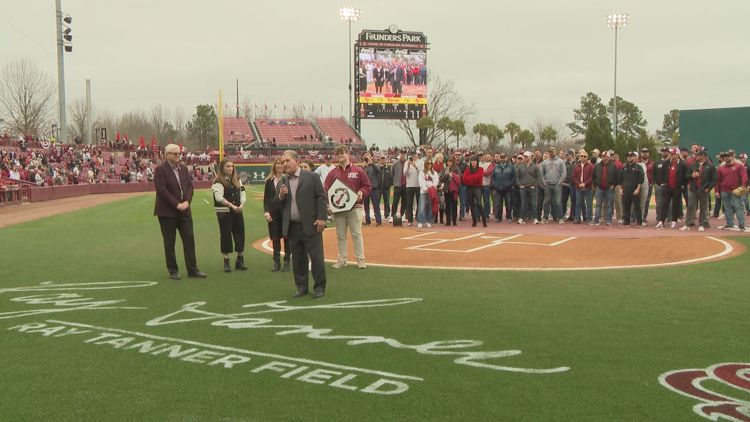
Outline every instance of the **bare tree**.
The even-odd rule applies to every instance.
[[[428,112],[432,122],[435,123],[446,117],[452,120],[461,120],[466,121],[469,116],[473,115],[475,111],[474,106],[465,104],[463,99],[456,90],[452,81],[448,80],[444,80],[433,74],[428,77]],[[419,132],[415,120],[397,120],[392,123],[405,133],[412,145],[416,147],[419,143]],[[442,126],[439,128],[437,124],[433,124],[426,128],[426,144],[430,145],[436,140],[443,140],[446,130],[450,136],[450,130]]]
[[[186,139],[186,125],[187,119],[186,114],[183,108],[179,106],[176,106],[172,113],[172,124],[177,135],[177,139]]]
[[[12,131],[24,134],[35,135],[44,132],[44,127],[50,123],[50,115],[53,104],[52,99],[56,91],[55,85],[50,77],[34,64],[25,59],[20,61],[6,64],[0,72],[0,115]]]
[[[95,139],[91,142],[95,144],[101,142],[101,133],[96,131],[102,128],[107,129],[107,136],[110,140],[114,138],[114,132],[118,122],[118,118],[111,110],[105,109],[97,109],[94,117],[95,127]]]
[[[168,123],[167,114],[161,104],[157,104],[151,108],[150,114],[148,119],[152,130],[157,139],[160,144],[166,144],[168,140],[168,130],[165,123]]]
[[[115,135],[111,131],[115,130],[123,134],[129,134],[130,139],[136,139],[143,134],[147,139],[151,136],[155,136],[156,134],[149,118],[143,111],[131,111],[121,115],[117,122],[116,126],[112,129],[108,129],[108,138],[111,140],[115,139]]]
[[[561,121],[554,119],[537,116],[534,119],[531,125],[531,131],[535,136],[538,145],[541,149],[545,149],[549,147],[554,147],[558,150],[565,139],[566,140],[570,135],[570,129]]]
[[[87,105],[85,99],[80,98],[73,101],[68,104],[68,116],[69,122],[68,131],[74,138],[79,137],[85,143],[96,143],[96,141],[87,139],[89,125],[95,130],[99,125],[95,119],[91,124],[88,120]]]

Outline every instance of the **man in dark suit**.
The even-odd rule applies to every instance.
[[[165,147],[166,161],[155,169],[154,180],[156,195],[154,215],[158,216],[163,238],[166,261],[169,277],[175,280],[181,279],[178,269],[175,253],[175,247],[176,231],[179,231],[183,244],[185,263],[189,277],[206,278],[206,274],[202,273],[197,267],[195,253],[195,247],[190,203],[193,195],[193,187],[190,175],[186,166],[180,163],[180,147],[175,144],[170,144]]]
[[[384,85],[385,76],[385,72],[383,67],[380,62],[373,71],[373,76],[375,83],[375,87],[376,93],[381,93]]]
[[[308,293],[308,257],[311,264],[314,285],[313,298],[319,298],[323,296],[326,288],[326,279],[322,233],[326,226],[327,210],[327,200],[322,184],[318,175],[312,172],[303,170],[299,167],[297,153],[291,150],[286,150],[282,156],[282,162],[286,173],[282,178],[277,189],[279,194],[277,199],[283,212],[282,234],[288,237],[292,256],[293,273],[297,290],[292,297],[302,297]]]

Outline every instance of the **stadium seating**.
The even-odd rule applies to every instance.
[[[330,138],[331,141],[335,143],[348,143],[348,139],[352,139],[352,143],[362,143],[362,142],[359,136],[343,118],[317,118],[316,122],[325,138]]]
[[[254,134],[245,118],[229,118],[225,117],[223,129],[224,135],[224,142],[229,143],[250,142],[254,141]]]
[[[315,129],[310,121],[302,119],[256,119],[255,124],[261,138],[268,141],[276,140],[277,146],[292,145],[312,145],[319,144],[318,136]]]

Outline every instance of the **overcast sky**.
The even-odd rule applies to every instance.
[[[350,5],[362,9],[362,19],[352,26],[353,35],[364,29],[384,29],[392,23],[407,31],[425,32],[431,47],[427,57],[429,71],[453,81],[461,96],[478,110],[473,122],[492,122],[502,125],[512,120],[527,128],[536,118],[568,123],[582,95],[591,90],[606,100],[613,95],[614,32],[604,26],[604,15],[614,12],[631,14],[631,22],[618,36],[618,95],[640,107],[652,132],[661,127],[663,115],[673,108],[688,109],[750,105],[750,24],[750,0],[699,1],[695,0],[590,0],[502,2],[492,1],[358,0],[347,4],[339,1],[240,0],[139,0],[117,1],[63,0],[63,10],[73,16],[74,53],[65,54],[68,101],[85,96],[85,79],[92,79],[94,106],[120,113],[161,104],[170,109],[181,106],[189,117],[198,103],[216,103],[218,90],[223,88],[226,102],[233,103],[236,77],[240,80],[240,98],[258,104],[324,104],[324,110],[348,113],[348,27],[338,16],[339,7]],[[27,57],[56,79],[54,0],[6,1],[0,9],[0,64]],[[404,143],[404,137],[385,121],[363,121],[363,136],[367,141],[385,145]]]

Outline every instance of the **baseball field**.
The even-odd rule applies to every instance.
[[[167,277],[158,222],[153,215],[152,193],[0,228],[0,421],[131,421],[265,421],[310,420],[631,421],[750,420],[750,342],[747,237],[732,233],[683,236],[677,233],[650,238],[653,229],[598,231],[584,242],[581,236],[538,226],[532,228],[502,223],[484,231],[365,227],[368,269],[327,267],[328,288],[323,299],[293,298],[292,273],[270,272],[272,260],[263,244],[267,235],[258,188],[252,188],[246,214],[248,271],[223,272],[217,223],[208,191],[197,191],[192,205],[199,267],[209,278],[174,281]],[[326,259],[335,259],[335,235],[332,228],[325,233]]]

